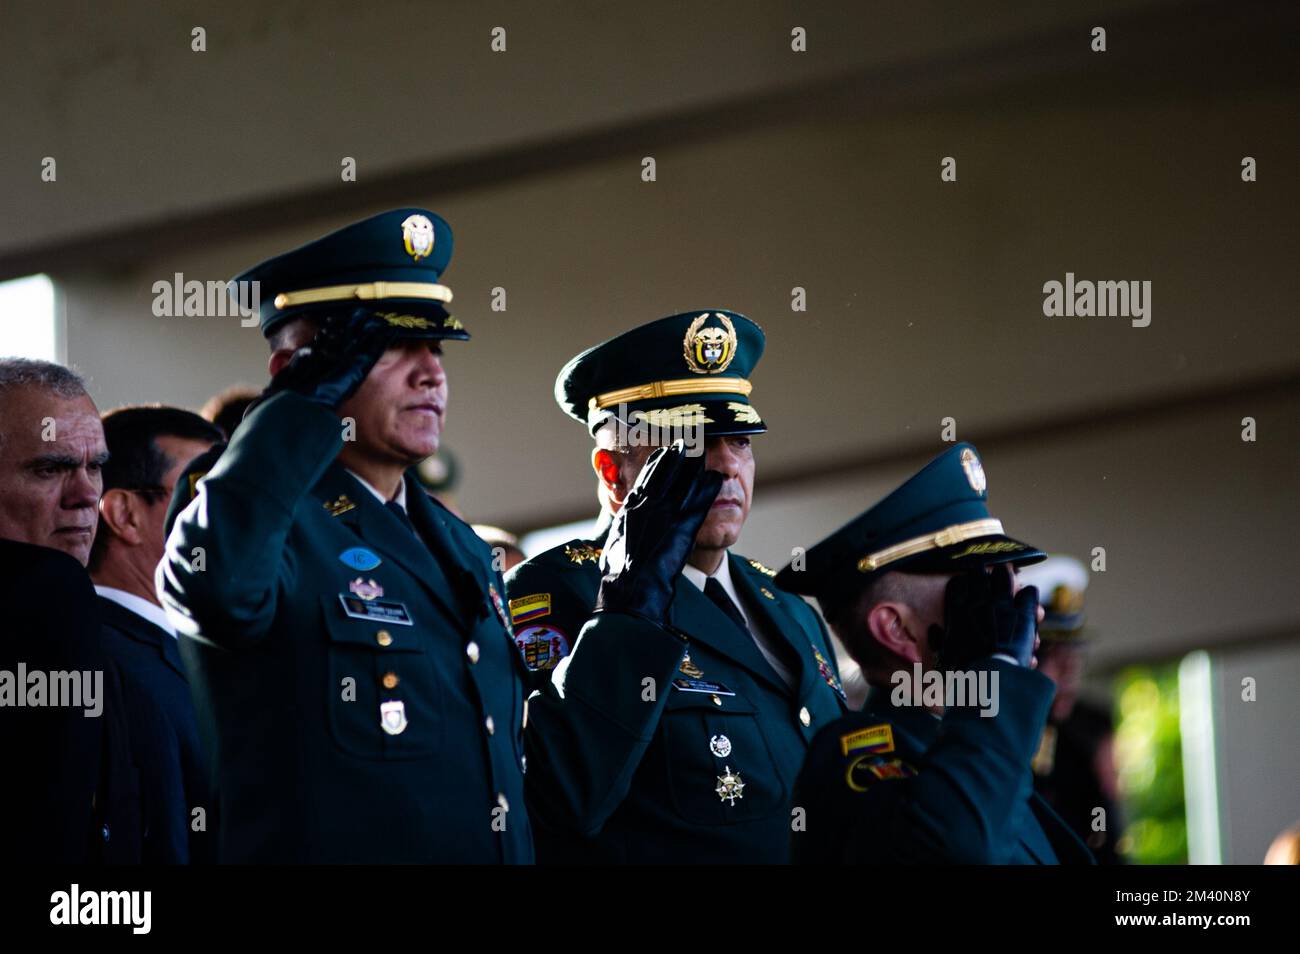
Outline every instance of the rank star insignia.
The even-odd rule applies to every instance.
[[[339,496],[337,499],[324,503],[323,506],[332,516],[337,517],[356,508],[356,504],[352,502],[348,496],[345,494]]]
[[[727,765],[724,770],[724,775],[717,777],[718,784],[715,788],[715,792],[719,797],[721,801],[729,801],[730,805],[734,806],[736,800],[743,797],[743,789],[745,785],[739,773],[733,773]]]
[[[575,546],[566,545],[564,549],[565,556],[569,558],[574,564],[580,564],[589,560],[595,563],[599,558],[601,553],[601,549],[594,548],[586,544]]]

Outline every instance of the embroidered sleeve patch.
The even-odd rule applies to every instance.
[[[842,735],[840,741],[843,755],[848,756],[860,753],[881,754],[894,751],[894,743],[892,733],[892,726],[887,722]]]
[[[518,630],[515,634],[515,642],[527,668],[532,671],[547,670],[554,669],[561,659],[568,655],[571,647],[567,634],[558,628],[546,625],[534,625]]]
[[[511,621],[516,626],[522,623],[549,615],[552,608],[551,593],[538,593],[510,600],[509,604]]]
[[[915,776],[918,772],[913,766],[898,758],[885,758],[869,754],[857,757],[850,765],[846,773],[845,779],[849,788],[858,792],[866,792],[876,781],[889,781],[902,780]]]

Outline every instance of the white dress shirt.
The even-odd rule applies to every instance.
[[[118,604],[161,628],[176,639],[177,633],[163,609],[159,606],[134,594],[113,587],[94,585],[97,594]]]
[[[358,474],[350,469],[345,468],[348,472],[352,476],[368,490],[383,504],[389,503],[389,498],[385,497],[380,491]],[[400,506],[403,511],[407,511],[405,482],[403,478],[399,483],[399,487],[396,496],[391,499]]]

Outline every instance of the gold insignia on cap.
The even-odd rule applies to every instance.
[[[981,461],[975,452],[969,448],[964,448],[961,453],[960,458],[961,465],[972,488],[977,494],[983,495],[987,487],[987,482]]]
[[[1064,584],[1055,587],[1047,604],[1049,608],[1055,612],[1063,614],[1073,614],[1082,613],[1084,606],[1084,592]]]
[[[464,326],[462,322],[458,318],[448,315],[443,322],[443,327],[454,330],[463,330]]]
[[[691,371],[703,374],[715,374],[724,371],[736,356],[737,336],[733,322],[723,313],[713,313],[721,320],[723,327],[704,327],[710,315],[706,312],[694,319],[688,329],[683,342],[685,360]]]
[[[407,253],[416,261],[429,255],[433,249],[435,238],[435,230],[432,221],[426,216],[419,214],[415,214],[406,218],[402,223],[402,228],[404,247]]]
[[[715,422],[708,417],[702,404],[689,404],[674,407],[649,410],[637,412],[638,416],[649,425],[661,428],[670,428],[694,426]]]
[[[750,405],[737,402],[728,402],[728,408],[734,412],[736,422],[741,423],[762,424],[761,419],[756,410]]]

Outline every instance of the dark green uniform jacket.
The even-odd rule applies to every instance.
[[[530,862],[533,854],[522,777],[522,668],[508,635],[500,576],[491,569],[490,551],[468,526],[427,497],[409,473],[406,479],[407,509],[422,541],[335,460],[342,446],[342,426],[336,414],[286,392],[255,409],[203,482],[173,529],[159,574],[160,592],[182,633],[181,646],[206,744],[215,758],[220,838],[217,860],[228,862]]]
[[[992,658],[986,668],[998,674],[998,713],[984,718],[976,706],[949,708],[941,719],[918,706],[894,706],[891,689],[873,688],[863,709],[824,729],[814,742],[798,784],[794,802],[806,810],[806,830],[791,833],[794,861],[804,863],[1044,864],[1093,862],[1088,850],[1034,791],[1030,765],[1054,694],[1054,684],[1043,674]]]
[[[515,636],[535,663],[540,647],[528,629],[545,626],[542,642],[574,649],[530,700],[526,737],[530,812],[536,831],[540,863],[751,863],[788,861],[793,783],[813,734],[843,713],[838,677],[824,626],[806,603],[771,586],[770,571],[730,554],[731,579],[756,624],[781,635],[796,684],[790,689],[763,656],[754,641],[683,575],[678,580],[670,621],[687,639],[642,620],[618,614],[591,614],[599,587],[596,541],[574,541],[515,567],[507,583],[515,615],[550,611],[515,623]]]

